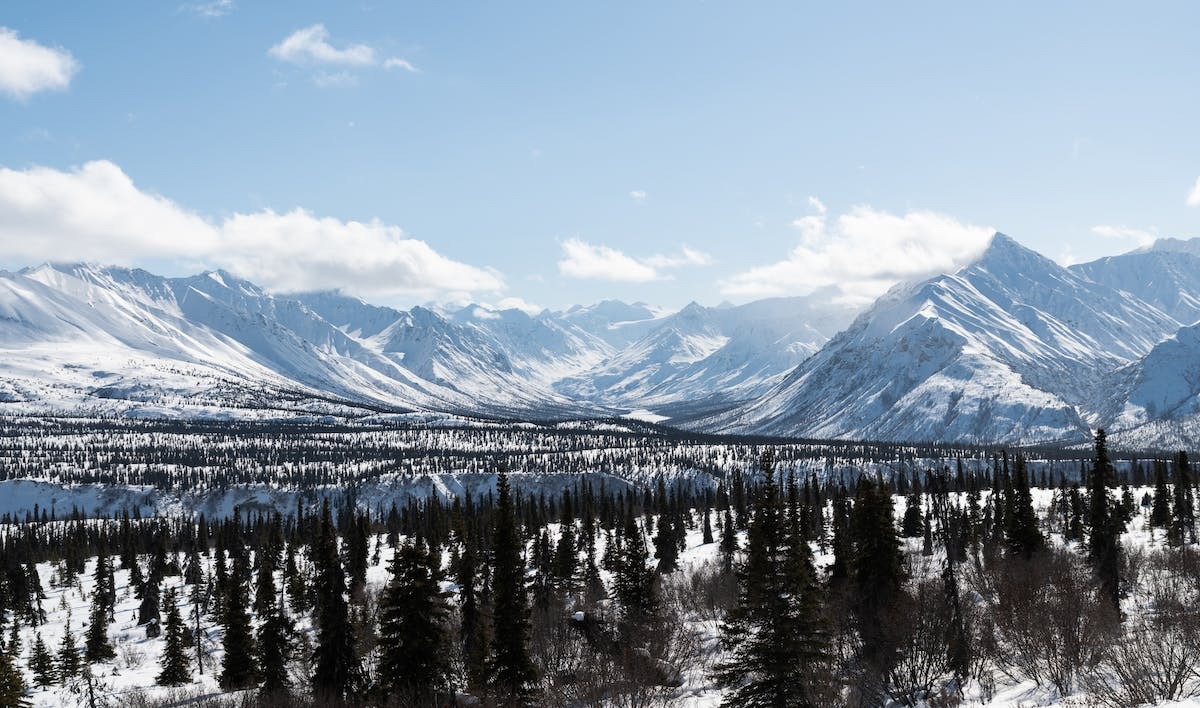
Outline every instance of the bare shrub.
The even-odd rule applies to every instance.
[[[995,659],[1000,670],[1015,678],[1032,680],[1040,685],[1051,683],[1063,696],[1073,691],[1080,673],[1092,670],[1099,663],[1118,628],[1119,619],[1115,610],[1105,599],[1089,568],[1076,556],[1068,551],[1052,549],[1029,561],[1007,560],[997,563],[995,580],[996,596],[992,612],[995,622]]]

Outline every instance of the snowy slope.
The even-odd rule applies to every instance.
[[[1158,308],[1184,325],[1200,321],[1200,253],[1193,253],[1182,250],[1170,250],[1172,243],[1186,244],[1191,243],[1169,240],[1165,246],[1104,258],[1088,263],[1072,266],[1071,270],[1096,282],[1130,294]]]
[[[1136,441],[1138,446],[1172,448],[1192,446],[1200,428],[1200,323],[1183,328],[1156,346],[1144,357],[1120,369],[1110,376],[1105,390],[1108,395],[1101,413],[1102,419],[1120,440]]]
[[[1178,327],[1178,323],[1155,307],[1083,277],[1023,247],[999,233],[979,260],[954,274],[895,287],[825,347],[764,396],[733,411],[698,422],[698,426],[733,432],[761,432],[819,437],[948,440],[967,442],[1027,442],[1085,437],[1099,384],[1107,373],[1143,355]]]
[[[665,317],[657,327],[591,371],[559,383],[558,389],[571,395],[618,406],[672,410],[700,399],[745,400],[768,389],[776,380],[819,349],[821,345],[850,321],[854,311],[830,303],[824,295],[807,297],[775,298],[733,307],[706,308],[694,302],[675,314]]]

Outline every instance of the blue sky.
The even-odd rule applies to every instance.
[[[341,287],[390,304],[466,299],[557,307],[611,297],[679,306],[693,299],[709,304],[836,286],[842,299],[866,302],[892,281],[965,263],[996,228],[1055,259],[1073,262],[1129,250],[1156,236],[1197,236],[1200,213],[1200,169],[1199,6],[1194,4],[1022,3],[366,3],[229,1],[86,3],[8,1],[0,17],[0,261],[11,268],[43,260],[92,260],[143,266],[170,274],[221,266],[278,290]]]

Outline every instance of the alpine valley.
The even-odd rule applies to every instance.
[[[0,414],[245,419],[351,420],[443,414],[536,421],[627,416],[700,432],[816,438],[1001,444],[1084,443],[1093,427],[1106,426],[1114,444],[1140,448],[1191,446],[1200,439],[1200,241],[1165,239],[1139,251],[1066,268],[998,233],[983,254],[959,271],[898,285],[861,312],[841,304],[828,292],[709,307],[693,303],[676,312],[613,300],[538,314],[473,305],[456,309],[379,307],[340,293],[273,294],[223,271],[172,279],[130,268],[51,264],[0,274]]]

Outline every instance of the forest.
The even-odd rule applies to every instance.
[[[3,649],[0,653],[0,705],[425,706],[781,706],[976,705],[1031,701],[1127,706],[1200,696],[1200,566],[1195,527],[1197,476],[1185,452],[1114,462],[1100,430],[1088,458],[1049,466],[1030,451],[980,451],[933,466],[841,466],[838,475],[798,474],[773,445],[755,441],[756,465],[713,478],[659,475],[646,483],[615,484],[583,474],[557,492],[517,489],[499,460],[495,486],[477,495],[414,497],[386,506],[360,503],[352,485],[339,496],[300,497],[292,509],[144,516],[137,507],[99,516],[77,509],[6,516],[0,553]]]

